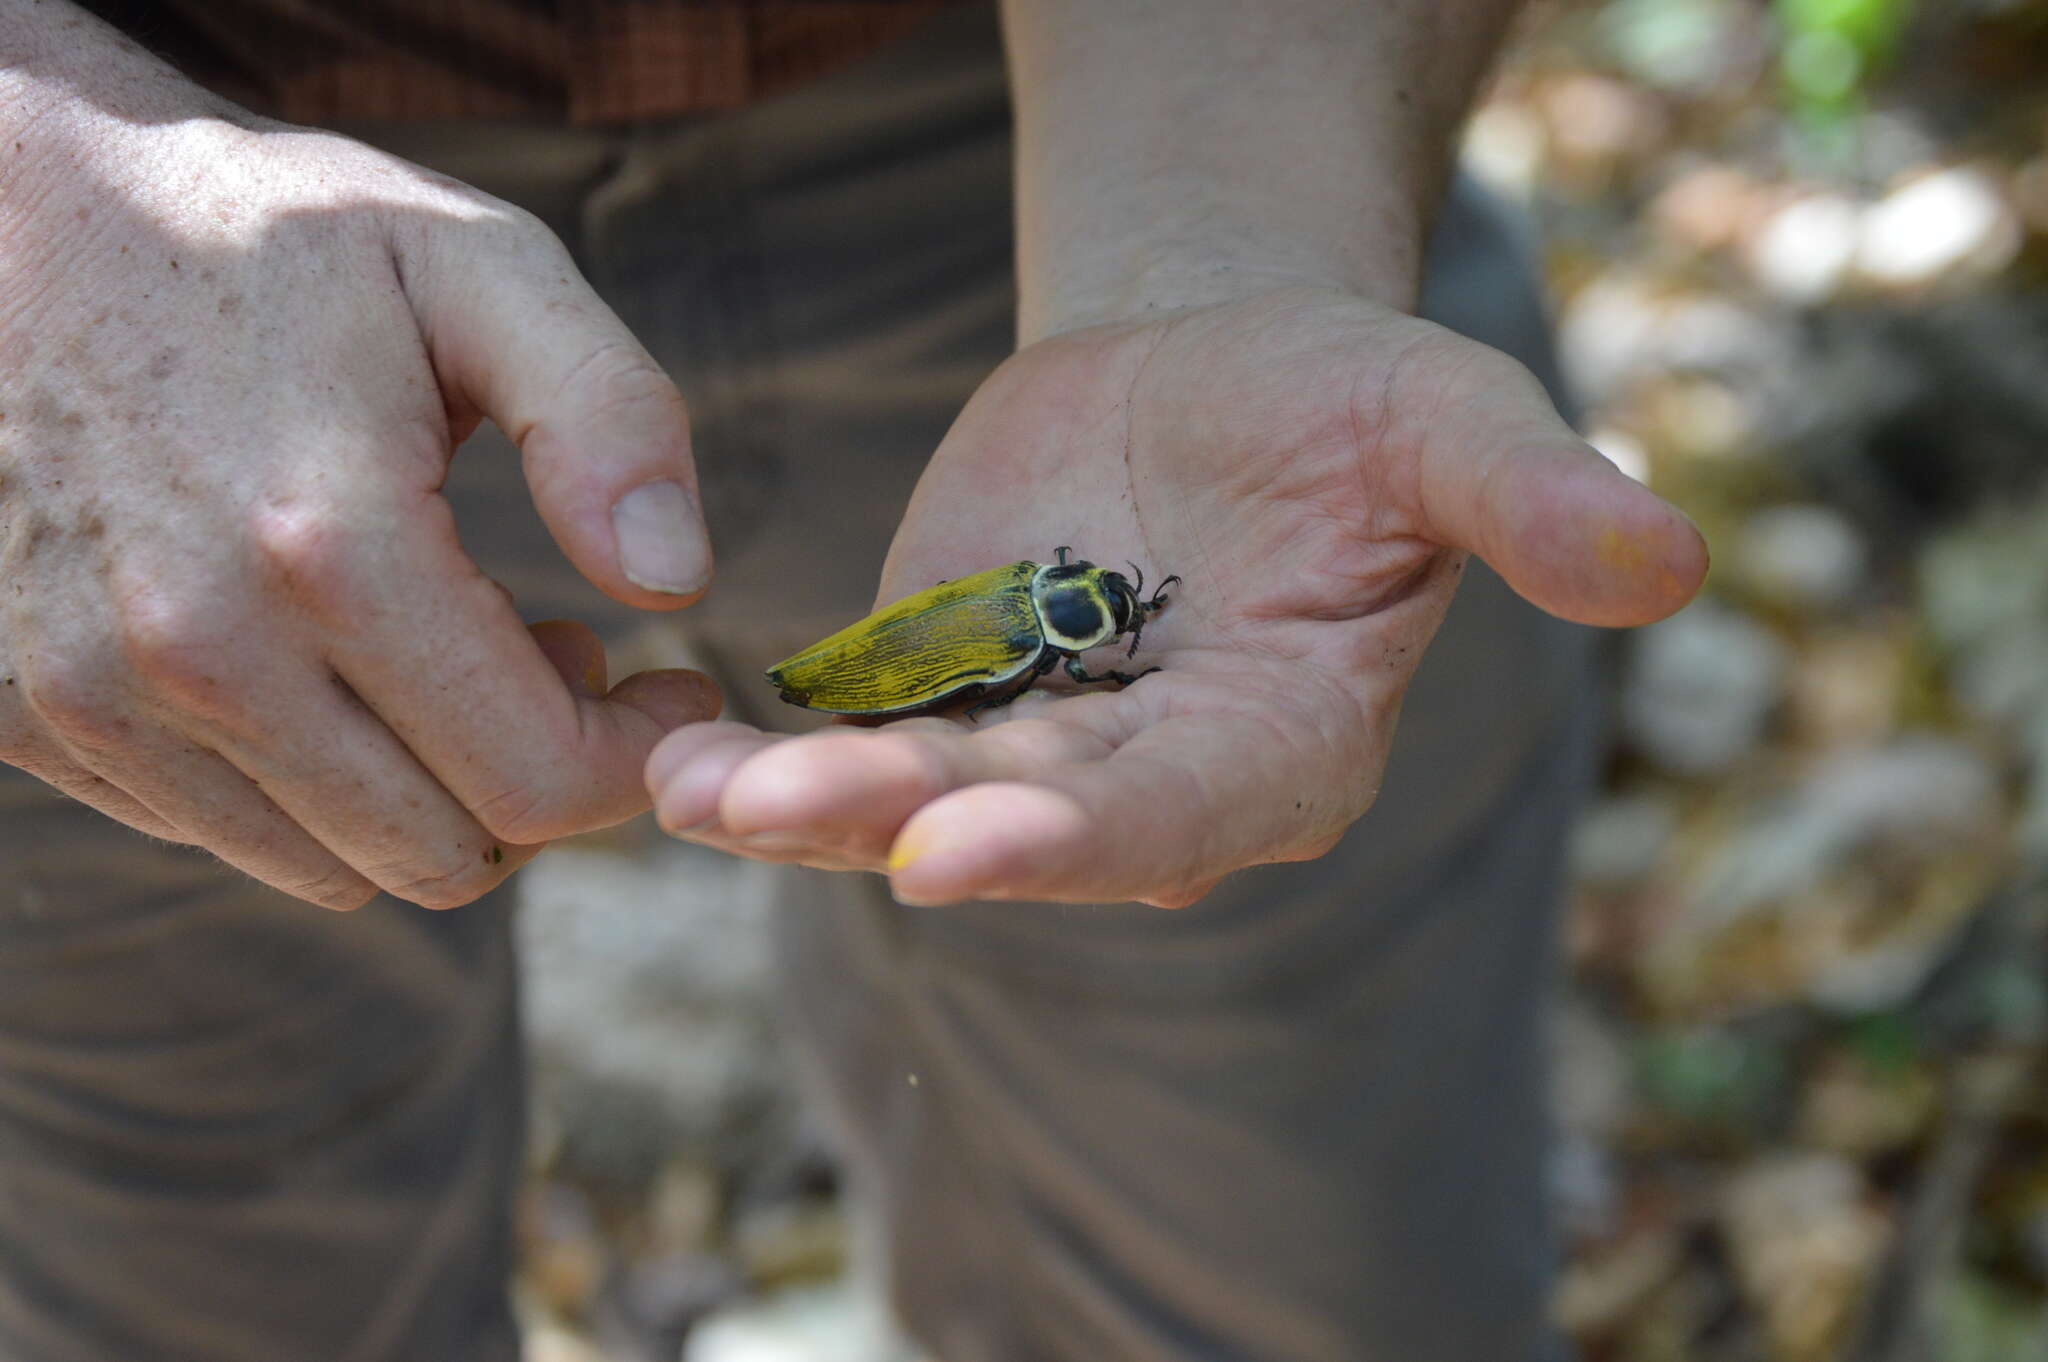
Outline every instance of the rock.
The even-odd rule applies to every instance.
[[[1832,610],[1847,602],[1863,583],[1868,556],[1861,536],[1846,516],[1832,507],[1810,504],[1787,504],[1762,509],[1748,517],[1740,534],[1733,559],[1745,583],[1774,604],[1811,612]]]
[[[550,1322],[528,1323],[522,1330],[523,1337],[522,1362],[611,1362],[592,1344],[558,1324]]]
[[[1784,694],[1789,652],[1773,633],[1752,619],[1707,597],[1666,620],[1637,631],[1622,696],[1622,726],[1632,744],[1655,764],[1682,775],[1702,776],[1728,770],[1758,743],[1771,712]]]
[[[1550,1196],[1556,1219],[1566,1235],[1576,1239],[1600,1238],[1613,1233],[1621,1216],[1621,1176],[1612,1153],[1602,1143],[1582,1135],[1563,1132],[1553,1144],[1547,1171]]]
[[[1798,351],[1789,324],[1715,294],[1685,290],[1641,274],[1617,268],[1601,274],[1572,295],[1559,316],[1559,352],[1574,386],[1594,405],[1611,400],[1628,385],[1646,377],[1666,378],[1672,373],[1764,377],[1781,373]]]
[[[744,1215],[734,1230],[735,1249],[751,1280],[773,1286],[837,1277],[847,1267],[849,1235],[844,1213],[837,1203],[778,1202],[757,1207]]]
[[[1919,1068],[1903,1068],[1897,1072],[1881,1072],[1868,1065],[1837,1054],[1807,1078],[1802,1094],[1798,1129],[1803,1138],[1820,1147],[1851,1158],[1868,1159],[1908,1147],[1924,1133],[1938,1108],[1941,1092],[1930,1074]]]
[[[1797,1362],[1833,1357],[1843,1341],[1866,1280],[1886,1244],[1888,1221],[1868,1205],[1860,1173],[1855,1163],[1831,1153],[1787,1152],[1758,1159],[1738,1170],[1727,1185],[1719,1217],[1744,1294],[1762,1314],[1778,1356]]]
[[[1495,193],[1517,202],[1528,202],[1542,178],[1547,137],[1542,121],[1523,105],[1494,100],[1476,110],[1466,124],[1460,150],[1460,167]]]
[[[1854,201],[1840,194],[1817,193],[1800,197],[1771,214],[1748,241],[1748,263],[1763,288],[1795,305],[1810,306],[1833,296],[1847,279],[1856,260],[1862,236],[1863,212]]]
[[[682,1362],[916,1362],[917,1352],[899,1334],[879,1293],[842,1282],[834,1285],[797,1288],[720,1311],[692,1330],[682,1354]]]
[[[1583,1135],[1604,1137],[1616,1130],[1627,1115],[1630,1093],[1628,1056],[1622,1043],[1606,1023],[1584,1003],[1572,999],[1557,1011],[1553,1030],[1552,1105],[1559,1127]]]
[[[1998,844],[2003,832],[2003,800],[1997,771],[1986,757],[1962,742],[1930,734],[1909,734],[1880,746],[1846,752],[1824,760],[1800,784],[1768,803],[1745,798],[1747,821],[1708,855],[1695,874],[1683,912],[1665,931],[1643,963],[1668,1006],[1684,1006],[1708,997],[1747,1007],[1800,996],[1834,1011],[1861,1013],[1898,1007],[1918,988],[1999,870]]]
[[[724,1196],[715,1172],[700,1162],[682,1157],[666,1166],[646,1199],[644,1213],[644,1238],[650,1252],[664,1255],[682,1254],[706,1251],[715,1241],[718,1233]]]
[[[1577,1253],[1564,1271],[1552,1302],[1554,1323],[1570,1335],[1581,1338],[1611,1331],[1680,1270],[1684,1260],[1684,1243],[1674,1227],[1660,1226],[1642,1230],[1601,1251]]]
[[[1648,794],[1610,796],[1597,800],[1577,823],[1570,848],[1570,872],[1575,882],[1594,889],[1625,888],[1647,877],[1658,866],[1677,828],[1677,815],[1668,799]]]
[[[1901,289],[1920,289],[1954,273],[1983,278],[2004,269],[2016,253],[2021,239],[2018,224],[1997,183],[1978,169],[1959,167],[1934,172],[1911,181],[1872,206],[1864,216],[1855,260],[1860,273],[1881,285]]]
[[[1610,0],[1597,11],[1597,31],[1605,47],[1632,75],[1660,89],[1697,95],[1753,80],[1757,67],[1756,12],[1735,0]]]
[[[717,1255],[683,1251],[639,1259],[626,1268],[617,1289],[619,1307],[628,1315],[635,1337],[680,1341],[696,1324],[721,1305],[739,1298],[748,1286],[745,1276],[733,1265]]]
[[[1691,460],[1721,460],[1757,454],[1757,411],[1753,396],[1742,387],[1716,376],[1693,374],[1647,381],[1639,392],[1644,436],[1651,446]]]
[[[521,1279],[539,1303],[556,1315],[576,1317],[587,1311],[597,1296],[610,1264],[610,1253],[587,1198],[576,1188],[553,1180],[541,1180],[527,1186],[519,1211]]]
[[[1705,254],[1731,248],[1750,236],[1768,211],[1770,192],[1748,172],[1729,165],[1712,163],[1687,169],[1659,191],[1648,207],[1650,221],[1660,234],[1688,251]]]
[[[1808,636],[1792,674],[1789,714],[1799,741],[1813,750],[1865,748],[1880,744],[1895,735],[1908,692],[1918,642],[1909,625],[1899,622],[1883,628],[1842,624],[1818,630]]]
[[[1998,777],[1987,759],[1966,744],[1934,734],[1908,734],[1882,746],[1844,753],[1825,761],[1776,807],[1764,811],[1714,859],[1700,877],[1697,900],[1707,913],[1723,920],[1806,889],[1859,850],[1880,844],[1891,854],[1921,854],[1970,843],[1995,826],[1999,808]]]
[[[2048,236],[2048,153],[2031,157],[2014,171],[2009,186],[2011,196],[2024,226],[2036,235]]]
[[[775,1161],[804,1124],[794,1079],[777,1042],[767,931],[766,867],[662,838],[637,848],[554,848],[521,872],[519,925],[527,1023],[536,1059],[535,1099],[561,1157],[580,1171],[620,1185],[651,1184],[670,1161],[683,1154],[744,1181],[749,1170]]]
[[[1982,514],[1928,540],[1918,553],[1916,565],[1923,612],[1934,635],[1943,646],[1959,653],[2004,636],[2016,628],[2048,629],[2048,539],[2048,497],[2038,497],[2032,501]]]

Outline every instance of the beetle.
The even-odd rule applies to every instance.
[[[968,714],[1011,702],[1065,659],[1065,672],[1079,684],[1113,681],[1126,686],[1157,667],[1135,675],[1114,669],[1090,675],[1077,655],[1130,634],[1129,656],[1135,655],[1146,620],[1168,604],[1166,590],[1182,579],[1170,575],[1148,599],[1142,595],[1143,572],[1131,564],[1134,580],[1084,560],[1067,561],[1072,548],[1061,546],[1051,564],[1023,560],[946,582],[906,597],[767,669],[765,676],[787,703],[841,715],[878,716],[927,712],[986,695]]]

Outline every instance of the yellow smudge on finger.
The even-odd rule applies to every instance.
[[[892,845],[887,861],[888,869],[893,873],[906,868],[931,850],[930,839],[921,829],[913,826],[900,833]]]
[[[1617,528],[1611,526],[1601,531],[1596,543],[1596,550],[1602,562],[1611,568],[1632,576],[1642,576],[1650,556],[1641,541]]]

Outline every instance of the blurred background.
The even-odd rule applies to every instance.
[[[2005,1362],[2048,1358],[2048,306],[2048,9],[2043,0],[1550,0],[1533,6],[1466,139],[1468,169],[1527,210],[1543,241],[1563,350],[1601,450],[1692,513],[1713,543],[1716,565],[1701,600],[1670,621],[1618,639],[1615,748],[1575,847],[1568,1003],[1557,1025],[1558,1199],[1570,1246],[1556,1313],[1590,1362]],[[799,1107],[774,1028],[753,868],[675,844],[639,824],[554,851],[523,873],[523,921],[538,1072],[520,1295],[532,1362],[906,1362],[872,1293],[846,1280],[847,1233],[826,1144]]]

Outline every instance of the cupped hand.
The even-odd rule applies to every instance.
[[[617,821],[646,806],[640,768],[660,733],[717,712],[716,692],[695,673],[643,673],[608,688],[596,637],[577,624],[524,627],[505,594],[465,556],[440,488],[453,448],[486,416],[518,441],[536,503],[568,556],[601,589],[634,607],[674,608],[702,591],[710,571],[680,396],[581,278],[545,227],[510,206],[358,144],[239,115],[101,32],[99,58],[15,69],[42,103],[15,128],[0,215],[0,672],[0,757],[148,834],[201,846],[290,894],[348,908],[382,889],[433,907],[470,901],[552,838]]]
[[[1022,350],[986,381],[937,451],[914,496],[885,568],[881,601],[1012,558],[1045,559],[1061,543],[1100,563],[1182,576],[1168,607],[1147,626],[1136,665],[1161,668],[1126,688],[1028,696],[970,721],[931,717],[782,738],[732,723],[700,723],[668,736],[649,761],[648,778],[663,825],[683,836],[761,858],[887,872],[900,900],[932,904],[976,898],[1188,904],[1237,867],[1321,855],[1373,802],[1406,686],[1450,602],[1467,553],[1478,553],[1527,599],[1558,616],[1594,625],[1633,625],[1665,616],[1691,597],[1706,571],[1704,542],[1679,512],[1622,474],[1569,431],[1529,372],[1505,355],[1414,318],[1334,291],[1283,290],[1145,322],[1067,333]]]

